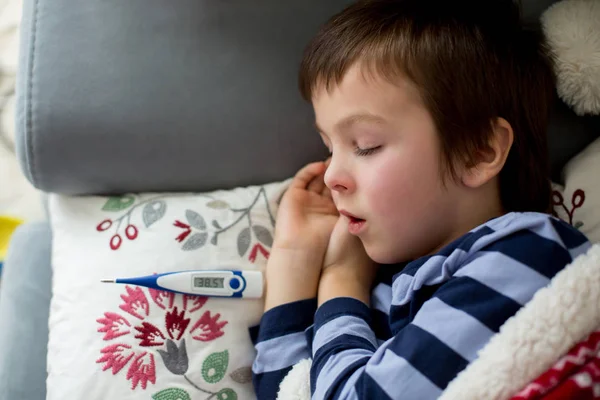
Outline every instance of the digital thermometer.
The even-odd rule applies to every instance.
[[[244,298],[261,298],[263,293],[263,277],[260,271],[214,270],[196,270],[190,271],[171,272],[167,273],[130,278],[105,279],[101,282],[112,283],[129,284],[178,293],[202,296]]]

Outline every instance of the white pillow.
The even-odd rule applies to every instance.
[[[201,399],[230,400],[255,398],[251,380],[251,366],[255,354],[247,328],[259,322],[263,309],[263,300],[190,297],[127,285],[100,283],[103,278],[129,277],[184,270],[225,268],[247,270],[264,270],[271,246],[277,202],[289,182],[200,194],[156,194],[128,195],[118,198],[49,196],[49,207],[53,232],[53,280],[49,324],[47,400],[81,399],[141,399],[170,400]]]
[[[563,171],[565,187],[554,185],[553,196],[553,205],[556,215],[580,230],[593,242],[600,243],[600,181],[598,177],[600,173],[600,138],[598,138],[574,158],[568,162]]]

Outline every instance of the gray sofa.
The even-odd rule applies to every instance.
[[[288,178],[304,163],[325,156],[325,150],[314,132],[310,106],[301,100],[296,87],[296,74],[303,47],[322,21],[352,0],[269,0],[241,1],[180,0],[174,3],[157,0],[100,1],[24,0],[17,112],[18,151],[23,170],[28,179],[42,191],[78,195],[158,191],[200,191],[262,183]],[[45,222],[22,226],[15,234],[6,259],[0,294],[0,399],[45,399],[47,323],[51,293],[51,229]],[[558,99],[549,131],[553,178],[559,180],[562,166],[600,133],[599,117],[578,117]],[[525,16],[533,23],[554,0],[524,0]]]

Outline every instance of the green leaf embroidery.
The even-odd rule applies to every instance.
[[[229,204],[222,200],[214,200],[207,203],[207,207],[214,209],[225,209],[229,208]]]
[[[156,393],[152,395],[152,399],[157,400],[191,400],[191,396],[184,390],[179,388],[168,388]]]
[[[237,400],[237,396],[236,392],[231,389],[227,388],[220,390],[216,395],[218,400]]]
[[[126,209],[130,207],[136,199],[132,196],[127,195],[122,197],[111,197],[107,200],[102,209],[104,211],[118,211]]]
[[[218,382],[224,378],[228,365],[229,358],[228,351],[227,350],[217,353],[213,353],[208,356],[204,361],[202,367],[202,375],[204,379],[207,383],[214,383]]]

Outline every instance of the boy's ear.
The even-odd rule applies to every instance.
[[[462,175],[462,183],[468,187],[473,188],[479,187],[486,183],[499,174],[505,163],[514,140],[514,135],[512,127],[508,121],[502,118],[498,118],[491,123],[493,132],[487,147],[479,150],[474,163],[465,169]]]

